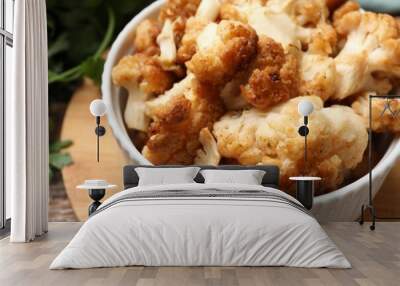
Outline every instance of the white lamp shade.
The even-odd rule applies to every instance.
[[[314,108],[313,104],[310,101],[306,100],[302,100],[298,105],[298,112],[303,116],[307,116],[313,112]]]
[[[93,116],[103,116],[106,112],[106,106],[102,100],[100,99],[96,99],[92,101],[90,105],[90,111]]]

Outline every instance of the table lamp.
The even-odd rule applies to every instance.
[[[100,123],[100,118],[105,115],[106,111],[106,106],[102,100],[100,99],[96,99],[91,102],[90,107],[90,111],[92,115],[96,117],[96,122],[97,126],[95,130],[95,134],[97,135],[97,162],[99,162],[99,137],[105,135],[106,131],[105,127],[101,126]]]

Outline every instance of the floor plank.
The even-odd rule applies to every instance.
[[[40,285],[85,285],[125,285],[148,286],[215,286],[219,285],[234,286],[296,285],[315,286],[323,285],[370,286],[385,286],[398,285],[398,273],[400,273],[400,222],[384,222],[378,223],[376,232],[369,231],[368,225],[360,226],[356,223],[331,223],[323,226],[331,238],[345,254],[352,264],[353,268],[348,270],[336,269],[315,269],[271,267],[129,267],[75,270],[62,270],[52,271],[48,270],[49,265],[54,258],[71,239],[80,227],[81,223],[66,223],[50,223],[49,233],[29,244],[10,244],[7,238],[0,240],[0,285],[5,286],[27,285],[31,286]]]

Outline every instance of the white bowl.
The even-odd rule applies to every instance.
[[[135,30],[139,23],[148,18],[157,17],[160,7],[164,4],[165,0],[158,0],[143,10],[130,21],[121,32],[113,44],[106,60],[102,77],[102,93],[103,99],[107,107],[107,115],[109,123],[117,140],[130,159],[135,163],[140,164],[151,164],[136,148],[129,137],[123,121],[123,115],[121,111],[121,105],[119,93],[119,88],[112,84],[111,75],[112,68],[116,65],[121,57],[132,52],[132,44]],[[330,193],[316,197],[312,211],[317,218],[321,221],[348,221],[355,220],[360,214],[361,205],[368,202],[368,188],[369,184],[368,175],[366,175],[356,181],[342,188]],[[400,139],[398,136],[391,144],[383,157],[373,171],[373,197],[378,192],[389,172],[400,157]]]

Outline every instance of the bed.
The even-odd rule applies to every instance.
[[[73,239],[51,264],[49,269],[112,267],[136,265],[153,266],[276,266],[350,268],[350,264],[342,253],[330,239],[313,216],[295,199],[279,190],[279,169],[274,166],[198,166],[202,170],[260,170],[265,171],[260,185],[229,183],[205,183],[202,175],[198,172],[193,183],[142,186],[138,185],[139,177],[136,171],[139,166],[126,166],[123,171],[125,190],[107,199],[91,217],[86,221]],[[176,168],[182,166],[166,166],[163,168]]]

